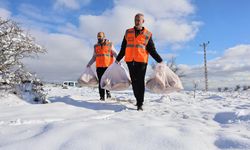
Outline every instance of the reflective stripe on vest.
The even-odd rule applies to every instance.
[[[97,43],[94,47],[96,55],[96,67],[106,67],[110,66],[113,62],[114,60],[111,49],[112,47],[112,43],[110,42],[108,42],[104,45],[98,44]]]
[[[135,29],[133,28],[127,30],[125,36],[127,43],[125,53],[125,61],[128,62],[134,61],[138,62],[142,62],[147,63],[148,61],[148,53],[146,49],[146,45],[147,45],[149,40],[151,36],[152,35],[150,31],[148,31],[145,27],[144,29],[136,38],[135,35]]]

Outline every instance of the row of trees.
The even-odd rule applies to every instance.
[[[224,88],[219,87],[218,90],[219,92],[228,91],[239,91],[241,88],[244,92],[245,91],[250,89],[250,86],[243,85],[245,86],[235,85],[237,86],[233,88],[223,87]]]
[[[5,20],[0,17],[0,90],[4,90],[10,92],[17,93],[20,97],[24,89],[26,83],[32,85],[31,90],[32,94],[34,95],[34,99],[37,101],[45,102],[45,93],[42,88],[43,84],[36,76],[36,75],[28,71],[22,61],[24,58],[31,57],[36,57],[40,53],[44,53],[47,51],[39,45],[35,43],[35,39],[29,34],[22,30],[17,23],[11,20]]]

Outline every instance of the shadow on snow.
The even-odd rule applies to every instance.
[[[59,97],[61,96],[51,97],[49,99],[52,103],[59,102],[63,102],[63,103],[77,107],[82,107],[87,109],[98,110],[113,110],[115,112],[119,112],[126,109],[130,109],[123,105],[119,104],[112,103],[106,102],[92,102],[81,100],[77,100],[72,98],[68,95],[69,96]]]

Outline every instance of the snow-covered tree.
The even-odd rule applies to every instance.
[[[0,17],[0,90],[13,90],[18,93],[16,90],[17,87],[19,87],[26,82],[33,82],[31,83],[40,82],[41,84],[41,81],[35,77],[35,75],[25,70],[25,67],[22,61],[23,58],[32,57],[38,56],[39,53],[45,53],[46,51],[44,48],[39,45],[35,43],[35,39],[29,34],[20,28],[19,24],[11,20],[5,20]],[[42,92],[38,90],[37,91],[38,87],[39,86],[34,86],[33,88],[33,92],[37,94]]]

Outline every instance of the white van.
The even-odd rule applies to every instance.
[[[76,81],[64,81],[62,85],[63,89],[67,89],[69,87],[77,87],[78,85]]]

